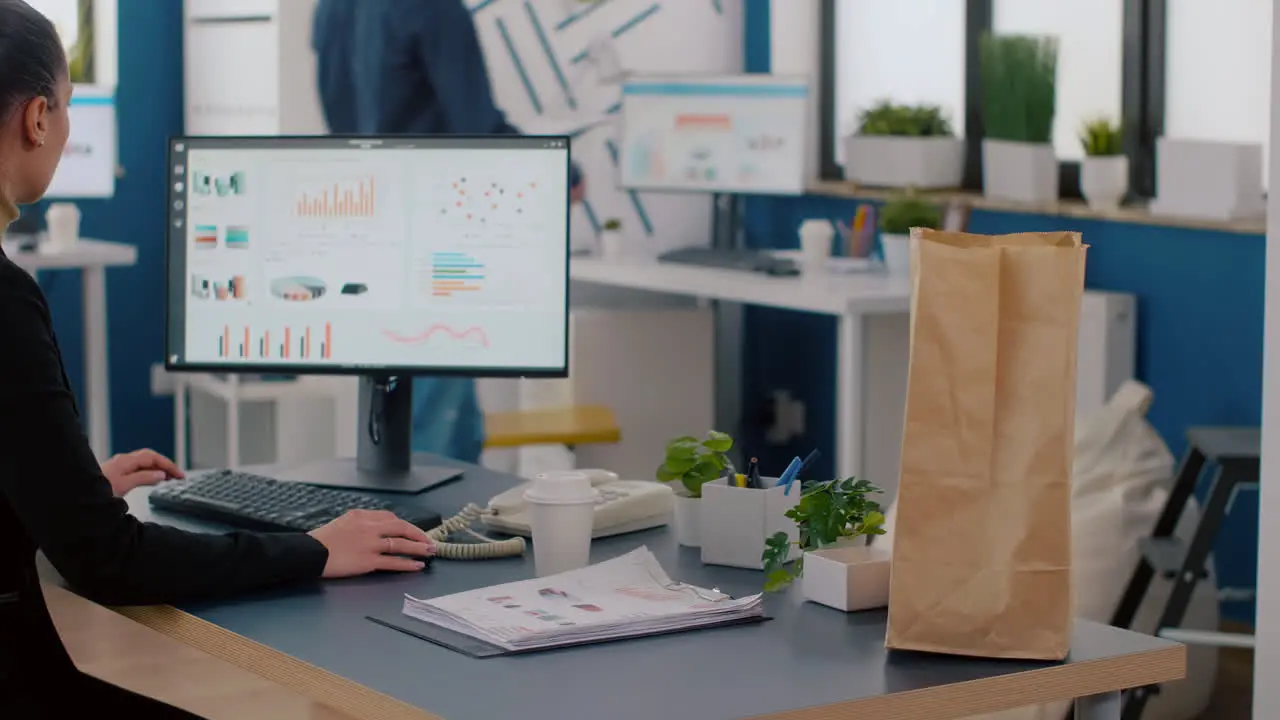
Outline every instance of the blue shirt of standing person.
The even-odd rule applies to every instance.
[[[313,37],[321,102],[329,130],[336,134],[519,134],[495,104],[484,58],[470,11],[461,0],[319,0],[314,17]],[[484,425],[473,379],[420,377],[414,378],[413,450],[436,453],[471,462],[478,462],[484,443]],[[574,165],[571,179],[574,201],[582,199],[582,175]]]

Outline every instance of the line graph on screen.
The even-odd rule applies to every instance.
[[[413,333],[404,333],[393,330],[383,330],[383,336],[394,343],[407,345],[440,342],[462,343],[474,347],[489,348],[489,340],[483,326],[473,326],[461,328],[442,323],[436,323],[419,332]]]

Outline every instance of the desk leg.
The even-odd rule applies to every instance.
[[[863,414],[865,367],[863,346],[864,318],[861,314],[847,313],[838,318],[836,365],[836,450],[834,461],[837,475],[843,477],[861,475],[863,468]]]
[[[1122,709],[1122,696],[1120,692],[1113,692],[1100,695],[1078,698],[1075,702],[1075,720],[1120,720]]]
[[[104,460],[111,455],[107,323],[107,298],[105,284],[105,268],[99,266],[83,268],[82,273],[82,302],[85,362],[84,366],[86,430],[91,448],[99,460]]]

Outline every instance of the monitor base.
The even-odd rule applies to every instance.
[[[464,471],[459,468],[433,463],[429,457],[419,459],[415,457],[408,471],[374,472],[358,469],[355,458],[341,458],[314,462],[292,467],[274,474],[281,479],[323,487],[363,491],[405,494],[416,494],[461,477]]]

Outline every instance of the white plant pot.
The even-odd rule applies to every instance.
[[[880,187],[932,189],[946,189],[960,187],[962,183],[965,157],[965,140],[949,137],[915,137],[850,135],[845,138],[845,155],[844,178],[862,185]]]
[[[621,257],[624,253],[624,236],[622,230],[606,230],[600,231],[599,238],[600,256],[604,258],[616,258]]]
[[[888,603],[891,565],[891,553],[886,549],[866,546],[860,542],[853,546],[841,546],[805,553],[801,581],[803,594],[806,599],[846,612],[886,607]]]
[[[1265,211],[1265,198],[1262,186],[1262,146],[1257,143],[1237,143],[1187,140],[1163,137],[1157,140],[1157,196],[1150,206],[1152,214],[1218,220],[1261,217]]]
[[[1051,144],[1029,143],[989,139],[984,139],[982,149],[984,194],[987,198],[1013,201],[1018,203],[1041,205],[1056,203],[1059,197],[1059,170],[1057,157]]]
[[[795,483],[788,495],[785,487],[776,486],[776,478],[763,477],[766,489],[752,489],[729,486],[724,478],[702,486],[701,515],[701,558],[703,563],[759,570],[763,568],[762,557],[766,548],[766,539],[780,531],[785,532],[792,543],[798,541],[798,529],[795,521],[785,516],[786,512],[797,505],[801,495],[799,483]],[[788,561],[800,556],[793,543]]]
[[[1129,161],[1125,155],[1115,156],[1089,156],[1082,161],[1080,173],[1080,190],[1089,207],[1098,210],[1112,210],[1117,208],[1123,200],[1129,189]]]
[[[891,276],[902,277],[910,277],[910,236],[906,235],[887,233],[881,233],[880,242],[886,269]]]
[[[674,498],[674,525],[677,541],[680,545],[688,547],[701,547],[701,499],[676,494]]]

